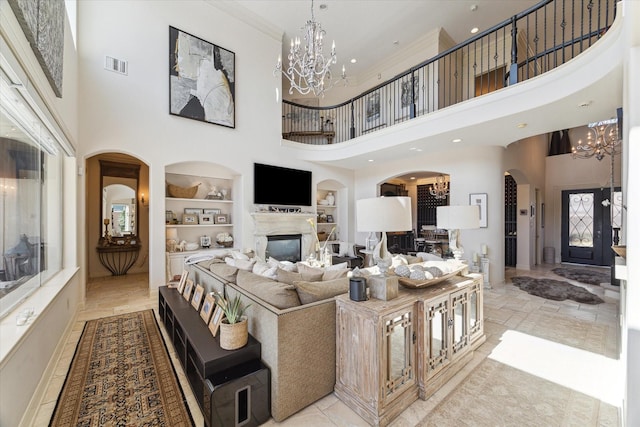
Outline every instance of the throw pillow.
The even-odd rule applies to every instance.
[[[226,264],[236,267],[239,269],[247,271],[252,271],[253,266],[256,261],[256,259],[247,260],[241,259],[236,259],[228,257],[225,260]]]
[[[301,305],[299,298],[294,286],[288,284],[277,282],[243,271],[239,271],[238,276],[238,281],[237,285],[248,292],[267,303],[279,309],[285,309]],[[253,278],[246,277],[251,274]]]
[[[291,285],[296,281],[306,280],[311,281],[318,281],[322,280],[323,271],[317,272],[308,272],[304,275],[299,272],[292,272],[277,268],[277,281]]]
[[[342,262],[344,263],[340,263],[325,267],[325,270],[341,270],[349,267],[347,262]]]
[[[238,260],[243,260],[248,261],[249,259],[249,257],[245,254],[242,253],[238,251],[231,251],[230,254],[233,259]]]
[[[338,279],[318,282],[300,281],[293,282],[301,303],[306,304],[330,298],[348,292],[349,288],[349,279],[345,277]]]
[[[229,282],[235,282],[238,269],[237,267],[228,265],[224,263],[213,263],[209,265],[209,270],[217,276]]]
[[[347,267],[343,269],[327,269],[323,272],[322,281],[326,281],[347,277],[349,271],[350,271]]]
[[[301,274],[302,278],[297,280],[309,281],[313,281],[322,280],[322,276],[324,272],[323,268],[312,267],[306,264],[299,262],[297,265],[298,272]],[[319,275],[319,278],[315,280],[309,278],[310,277]]]
[[[270,257],[267,262],[270,266],[275,267],[273,266],[283,269],[283,270],[295,272],[297,269],[296,264],[289,261],[280,261],[272,257]]]
[[[253,267],[252,272],[255,274],[275,280],[277,279],[277,267],[275,266],[273,267],[266,263],[261,261],[256,261]]]

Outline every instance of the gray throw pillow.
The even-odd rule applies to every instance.
[[[300,281],[304,280],[311,281],[317,281],[322,280],[323,275],[324,271],[314,272],[307,272],[304,274],[297,272],[292,272],[288,271],[278,268],[277,273],[277,281],[291,285],[293,285],[295,281]]]
[[[306,304],[327,299],[342,294],[347,293],[349,288],[349,279],[346,277],[327,281],[316,281],[312,282],[306,281],[299,281],[293,282],[301,303]]]
[[[301,305],[299,298],[294,286],[274,281],[251,273],[245,272],[241,270],[238,275],[238,286],[267,303],[279,309],[285,309]],[[245,275],[253,275],[255,279],[249,279]]]

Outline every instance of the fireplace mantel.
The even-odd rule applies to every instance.
[[[309,219],[315,221],[316,216],[312,213],[287,213],[265,212],[259,212],[251,214],[254,220],[254,226],[255,252],[257,257],[264,260],[268,240],[266,236],[292,234],[301,234],[301,253],[302,259],[305,259],[312,251],[317,240],[317,236],[314,230],[310,224]]]

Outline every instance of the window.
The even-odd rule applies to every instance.
[[[15,85],[17,79],[9,68],[3,68],[0,77],[0,274],[0,316],[4,315],[62,268],[62,231],[64,226],[62,216],[62,177],[64,156],[71,153],[62,148],[67,146],[49,124],[36,103],[22,85]]]

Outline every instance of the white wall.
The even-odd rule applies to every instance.
[[[471,262],[474,252],[480,252],[481,244],[487,244],[491,266],[490,271],[490,279],[492,283],[502,283],[504,279],[504,227],[503,164],[504,148],[492,146],[475,147],[461,146],[459,150],[452,150],[434,153],[426,153],[401,161],[393,161],[382,163],[373,163],[368,167],[356,171],[355,200],[377,196],[377,185],[389,178],[417,170],[438,171],[449,175],[451,183],[450,205],[469,205],[469,193],[488,193],[488,227],[475,230],[461,230],[461,240],[465,250],[463,257]],[[368,233],[356,233],[356,241],[363,244]]]
[[[253,247],[253,221],[250,215],[253,207],[253,162],[312,170],[314,183],[327,179],[336,179],[348,187],[353,187],[352,173],[344,170],[300,161],[281,146],[280,122],[281,104],[275,101],[273,62],[280,50],[280,42],[204,2],[158,1],[131,2],[92,1],[79,3],[80,107],[80,157],[84,158],[100,152],[115,151],[133,155],[150,165],[149,211],[150,233],[150,286],[159,286],[165,282],[164,227],[165,165],[196,160],[219,164],[240,176],[240,191],[235,191],[234,210],[241,208],[234,220],[234,232],[241,236],[240,247]],[[236,125],[234,129],[169,115],[168,65],[169,61],[168,31],[170,25],[234,52],[236,71]],[[124,76],[102,69],[105,54],[129,61],[129,74]],[[274,183],[286,191],[286,183]]]

